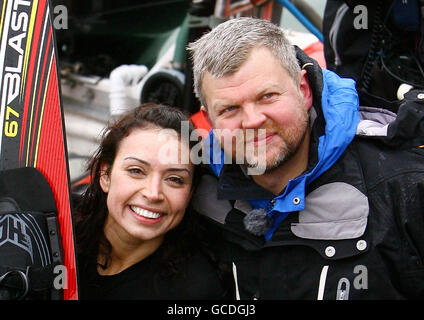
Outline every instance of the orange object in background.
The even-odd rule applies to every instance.
[[[320,40],[309,45],[305,48],[303,50],[306,54],[312,58],[317,61],[321,68],[326,68],[326,64],[325,60],[323,43]]]
[[[211,130],[211,126],[207,117],[207,115],[205,111],[201,110],[192,115],[190,118],[190,119],[193,123],[196,129],[205,129],[201,131],[199,131],[199,134],[201,134],[203,138],[206,138],[206,136],[202,135],[202,133],[207,132],[209,132]]]

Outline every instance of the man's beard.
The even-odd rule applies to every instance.
[[[300,99],[297,110],[297,116],[292,125],[288,127],[283,127],[271,120],[267,121],[262,128],[248,129],[236,129],[231,131],[228,129],[214,129],[214,133],[226,155],[230,157],[232,163],[241,164],[246,165],[249,175],[260,175],[273,170],[287,163],[298,151],[305,139],[309,124],[309,115]],[[279,141],[270,141],[270,143],[261,143],[255,146],[254,139],[260,137],[264,137],[268,133],[275,134],[275,139],[279,139]]]
[[[281,140],[278,146],[274,144],[276,143],[272,141],[269,146],[250,147],[246,146],[245,161],[245,165],[251,173],[249,174],[262,174],[270,172],[286,163],[297,153],[305,138],[309,124],[309,117],[307,112],[302,108],[300,107],[297,122],[298,126],[289,128],[287,129],[278,127],[277,125],[273,124],[265,128],[266,132],[276,132],[278,136]],[[270,151],[266,149],[272,148]],[[272,151],[272,155],[268,153]]]

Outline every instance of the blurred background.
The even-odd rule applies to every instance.
[[[76,183],[86,175],[85,168],[87,158],[96,150],[102,130],[109,121],[123,112],[142,103],[151,101],[172,104],[185,110],[189,114],[195,116],[200,107],[192,92],[190,63],[185,51],[186,45],[214,26],[228,19],[239,16],[254,16],[272,21],[287,30],[287,35],[292,42],[316,57],[319,62],[324,64],[321,31],[325,0],[304,1],[202,0],[125,0],[121,1],[105,0],[52,0],[52,7],[66,8],[67,20],[65,24],[66,28],[55,28],[61,84],[62,100],[64,111],[71,179],[71,183]]]

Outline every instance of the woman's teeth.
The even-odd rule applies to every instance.
[[[130,206],[131,208],[137,215],[142,216],[147,218],[156,219],[160,217],[161,215],[161,214],[149,211],[138,207],[132,206]]]

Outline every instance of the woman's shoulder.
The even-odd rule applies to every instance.
[[[81,257],[80,283],[85,299],[140,299],[167,300],[171,299],[188,300],[214,300],[225,299],[228,295],[231,282],[225,282],[218,268],[218,266],[208,254],[202,250],[198,249],[191,252],[190,258],[184,260],[177,273],[171,272],[162,272],[164,265],[160,250],[148,258],[135,264],[122,272],[112,276],[100,276],[96,271],[96,266],[86,260],[85,257]]]

